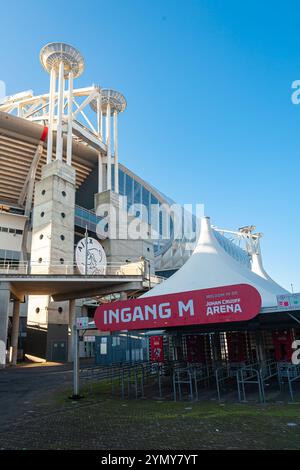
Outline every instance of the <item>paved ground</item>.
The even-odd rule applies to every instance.
[[[0,371],[0,432],[8,428],[16,421],[21,421],[32,414],[42,410],[44,406],[43,397],[51,395],[55,390],[56,394],[60,387],[64,388],[72,379],[72,373],[70,365],[53,364],[42,364],[23,365],[16,368],[9,368]]]
[[[106,383],[96,385],[92,390],[86,389],[84,399],[77,402],[68,399],[72,375],[67,366],[57,366],[53,365],[0,371],[0,448],[5,449],[184,449],[300,449],[300,403],[290,404],[281,402],[264,405],[256,404],[218,404],[214,399],[198,403],[184,402],[177,403],[160,400],[131,400],[111,399],[110,394],[110,385]]]

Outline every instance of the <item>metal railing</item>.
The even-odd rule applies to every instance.
[[[101,381],[109,380],[111,387],[111,393],[114,397],[118,388],[121,399],[133,397],[135,398],[144,397],[144,389],[147,383],[151,379],[157,379],[158,390],[160,398],[162,396],[161,387],[161,380],[162,372],[161,367],[154,367],[152,362],[139,362],[120,364],[115,364],[108,366],[96,366],[80,369],[80,379],[88,383],[91,392],[95,383]]]
[[[238,394],[238,398],[240,402],[246,402],[246,393],[245,386],[250,384],[254,384],[258,386],[259,398],[261,402],[264,402],[265,400],[262,381],[260,376],[259,369],[256,365],[251,365],[253,366],[248,366],[241,368],[238,372],[236,377],[237,381]]]
[[[292,401],[294,401],[294,390],[293,386],[294,382],[299,381],[300,379],[300,365],[291,364],[291,363],[283,362],[285,363],[279,363],[277,364],[278,374],[280,389],[282,391],[285,384],[287,384],[289,389],[290,396]]]
[[[245,385],[252,384],[257,385],[258,389],[259,397],[260,402],[264,403],[266,401],[265,390],[266,382],[271,379],[275,377],[278,379],[278,374],[277,363],[271,360],[260,363],[256,363],[248,366],[243,367],[238,370],[237,376],[238,397],[240,402],[246,401],[246,396]]]
[[[215,377],[217,390],[218,400],[221,401],[221,393],[227,391],[229,387],[233,382],[234,378],[235,380],[240,369],[245,367],[247,364],[244,362],[236,362],[234,363],[225,363],[215,369]]]
[[[173,393],[174,401],[176,401],[178,396],[180,401],[183,397],[182,388],[187,386],[188,390],[188,397],[192,400],[199,400],[199,384],[203,384],[207,388],[209,387],[211,379],[215,378],[213,370],[208,364],[196,363],[189,363],[185,366],[174,366],[173,375]]]
[[[126,263],[122,262],[108,262],[106,266],[99,269],[95,268],[95,269],[88,268],[87,273],[80,273],[80,272],[76,264],[67,264],[63,263],[57,264],[52,264],[44,262],[39,263],[21,262],[8,262],[0,263],[0,274],[24,275],[22,274],[31,275],[72,275],[85,276],[106,275],[136,275],[145,277],[147,273],[143,261],[138,260]]]
[[[170,398],[174,400],[199,400],[199,384],[203,383],[205,387],[209,387],[213,384],[216,388],[219,401],[221,401],[221,394],[228,390],[228,385],[232,390],[237,390],[239,402],[246,402],[246,393],[258,392],[259,402],[266,403],[266,392],[265,388],[269,380],[277,377],[281,392],[284,385],[288,385],[291,398],[294,402],[294,392],[293,383],[300,380],[300,365],[294,365],[290,363],[277,363],[271,360],[261,363],[254,363],[248,364],[242,363],[224,364],[215,369],[205,364],[184,364],[177,361],[163,364],[147,361],[99,366],[84,368],[80,370],[80,378],[90,385],[90,391],[96,382],[108,380],[111,386],[111,395],[116,396],[117,392],[121,398],[141,398],[151,393],[160,398]],[[252,390],[246,391],[248,385],[252,385]]]

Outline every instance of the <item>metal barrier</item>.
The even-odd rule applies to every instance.
[[[198,387],[198,383],[203,383],[206,388],[208,388],[210,384],[211,378],[215,379],[215,375],[212,369],[209,365],[205,364],[189,364],[188,367],[192,375],[193,382],[195,394],[195,399],[198,400],[199,398]]]
[[[123,400],[127,396],[129,399],[133,394],[136,398],[144,396],[144,387],[147,376],[151,375],[151,364],[139,362],[140,363],[131,363],[120,365],[116,364],[111,366],[92,367],[80,369],[80,378],[90,384],[90,392],[92,389],[93,384],[97,381],[110,380],[112,396],[115,396],[116,390],[116,385],[118,385],[120,391],[120,395]]]
[[[173,393],[174,401],[178,400],[177,399],[177,390],[178,388],[178,392],[179,400],[182,400],[182,386],[184,385],[188,385],[189,392],[189,396],[190,400],[193,400],[193,378],[192,371],[187,367],[183,368],[175,368],[174,372],[173,373]]]
[[[300,365],[296,365],[289,363],[278,363],[277,366],[280,388],[282,391],[284,386],[287,382],[288,386],[290,395],[292,401],[294,401],[294,396],[293,383],[296,381],[300,380]]]
[[[258,393],[260,402],[264,403],[266,399],[265,388],[269,380],[276,378],[281,391],[284,384],[288,384],[291,399],[294,400],[293,382],[300,380],[300,366],[284,363],[278,364],[273,361],[267,361],[263,363],[254,363],[250,364],[240,363],[226,363],[214,369],[206,364],[186,364],[177,361],[166,364],[148,362],[142,362],[119,364],[115,364],[111,366],[96,366],[80,369],[80,378],[90,384],[90,391],[95,382],[109,379],[111,386],[111,393],[114,397],[117,393],[122,399],[132,397],[137,398],[145,396],[145,386],[148,393],[157,390],[159,398],[172,394],[174,401],[183,400],[187,395],[190,400],[199,400],[199,386],[209,387],[213,381],[216,385],[218,400],[222,400],[222,393],[235,383],[237,387],[238,399],[241,403],[246,401],[246,387],[251,384],[257,386]]]
[[[151,369],[151,374],[156,377],[158,388],[159,399],[163,397],[162,392],[162,378],[164,374],[164,368],[163,364],[159,363],[153,363]]]
[[[278,374],[277,363],[273,361],[265,361],[267,362],[253,364],[253,365],[243,367],[237,371],[237,375],[236,376],[237,380],[238,396],[240,402],[246,401],[246,397],[245,386],[249,384],[254,384],[258,386],[259,400],[263,403],[266,401],[265,392],[266,381],[272,378],[277,377],[278,380]]]
[[[178,396],[180,401],[183,397],[182,388],[187,385],[188,391],[188,395],[190,400],[199,400],[198,384],[203,382],[205,386],[208,387],[211,379],[214,378],[214,374],[211,368],[206,364],[188,364],[184,366],[175,363],[173,369],[172,379],[173,387],[173,393],[174,401],[176,401]]]
[[[227,363],[220,366],[215,369],[215,377],[217,390],[218,400],[221,401],[221,391],[226,391],[225,384],[229,385],[229,383],[233,381],[233,379],[237,377],[238,371],[242,368],[246,367],[246,365],[243,361],[242,363]]]
[[[274,360],[270,360],[265,362],[261,363],[260,369],[260,373],[263,384],[265,387],[267,381],[274,377],[276,377],[278,381],[278,385],[280,386],[279,382],[278,373],[277,362],[273,361]]]
[[[238,370],[236,377],[237,381],[238,393],[238,398],[240,402],[246,402],[246,398],[245,385],[254,384],[258,385],[259,397],[261,402],[265,402],[264,396],[263,387],[259,371],[255,366],[247,366]]]

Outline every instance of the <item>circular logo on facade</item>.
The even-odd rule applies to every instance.
[[[94,275],[105,274],[106,272],[107,261],[105,252],[102,246],[96,239],[89,237],[85,237],[80,240],[77,245],[75,253],[76,263],[78,270],[82,274]]]

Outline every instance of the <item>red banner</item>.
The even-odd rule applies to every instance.
[[[163,340],[163,336],[151,336],[150,339],[150,358],[151,362],[164,362]]]
[[[291,362],[291,357],[293,352],[292,345],[294,338],[292,330],[277,330],[273,332],[273,342],[275,350],[275,358],[277,362]]]
[[[246,321],[252,319],[259,313],[261,306],[261,298],[259,293],[254,287],[244,284],[235,285],[157,296],[141,298],[124,301],[119,301],[99,306],[96,310],[94,321],[99,331],[110,331],[133,330],[167,328],[168,327]]]

